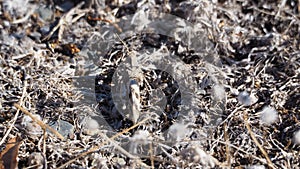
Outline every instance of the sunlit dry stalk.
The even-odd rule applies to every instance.
[[[248,116],[246,112],[244,112],[244,121],[247,129],[251,137],[254,142],[258,147],[262,153],[265,157],[268,163],[269,167],[274,168],[272,169],[276,169],[275,168],[267,153],[264,149],[262,145],[259,143],[251,129],[251,128],[248,122]]]
[[[18,104],[16,103],[14,103],[14,106],[19,109],[24,113],[30,117],[34,121],[39,125],[43,128],[42,129],[46,130],[47,129],[49,130],[59,138],[62,140],[64,140],[64,137],[58,132],[54,129],[50,127],[50,126],[46,124],[42,121],[36,118],[35,116],[25,109]]]

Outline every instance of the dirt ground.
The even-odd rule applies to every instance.
[[[300,14],[300,4],[297,0],[265,1],[235,0],[171,1],[155,0],[151,1],[75,0],[0,0],[0,160],[0,168],[170,168],[300,168]],[[115,108],[112,91],[123,91],[112,86],[127,78],[119,76],[119,82],[114,83],[113,76],[125,59],[129,57],[141,56],[146,53],[150,62],[158,61],[163,53],[176,54],[181,61],[171,63],[174,67],[182,62],[191,74],[197,88],[188,104],[181,106],[185,96],[185,91],[177,92],[181,84],[164,71],[143,69],[139,71],[137,83],[131,85],[131,103],[141,109],[130,117]],[[126,31],[128,25],[144,23],[146,19],[135,13],[140,13],[154,18],[162,13],[170,15],[193,24],[196,35],[192,37],[192,41],[196,39],[200,44],[190,46],[182,42],[182,27],[186,27],[185,23],[177,22],[182,25],[172,25],[171,37],[155,34],[156,29],[145,33],[131,32],[131,37],[120,39],[103,53],[101,42],[108,42],[100,38],[110,35],[112,28],[120,35]],[[163,101],[163,107],[160,117],[154,113]],[[135,23],[125,19],[129,15],[139,19]],[[188,114],[179,113],[185,108],[191,110]],[[156,92],[158,97],[150,97]],[[167,22],[162,27],[168,27]]]

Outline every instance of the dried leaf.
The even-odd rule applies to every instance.
[[[13,137],[15,138],[11,138],[8,142],[5,149],[0,153],[0,169],[16,169],[18,165],[18,163],[17,158],[19,149],[21,142],[18,137]]]

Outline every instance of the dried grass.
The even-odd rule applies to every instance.
[[[103,7],[97,1],[93,1],[83,9],[80,3],[74,5],[70,11],[63,12],[54,7],[63,4],[63,1],[55,1],[27,2],[23,9],[7,0],[1,0],[0,5],[0,111],[0,153],[4,149],[10,139],[19,136],[22,140],[18,154],[20,168],[29,168],[40,165],[45,168],[197,168],[254,168],[260,166],[275,168],[296,168],[300,166],[299,146],[300,112],[300,69],[300,28],[299,15],[300,5],[298,1],[288,1],[284,0],[276,2],[266,1],[211,1],[153,2],[123,2],[111,1]],[[135,12],[137,8],[151,8],[155,13],[164,12],[174,14],[196,23],[199,30],[204,30],[213,45],[209,50],[222,62],[222,68],[205,67],[203,61],[192,58],[188,52],[185,61],[203,73],[195,75],[197,82],[203,89],[202,97],[196,98],[192,104],[196,104],[202,110],[188,115],[189,122],[186,126],[186,135],[173,144],[169,144],[170,140],[164,140],[160,133],[168,124],[162,123],[158,116],[152,115],[153,121],[138,121],[136,125],[125,124],[123,132],[108,130],[106,122],[94,136],[86,135],[83,123],[86,116],[95,118],[101,110],[110,114],[114,113],[109,103],[94,105],[88,105],[82,102],[83,98],[92,93],[81,93],[74,84],[75,78],[84,75],[99,75],[97,80],[101,79],[101,75],[110,75],[110,69],[119,62],[96,58],[95,63],[90,63],[84,52],[77,53],[94,33],[111,26],[119,29],[117,15],[120,16]],[[40,115],[44,124],[48,125],[60,119],[74,125],[74,132],[69,134],[67,139],[62,140],[47,131],[44,135],[32,136],[21,124],[24,114],[14,107],[15,102],[32,113]],[[149,151],[139,156],[122,147],[123,140],[128,139],[134,131],[148,129],[155,131],[148,136],[151,142],[140,146],[137,152],[147,147]],[[204,127],[210,120],[211,94],[227,102],[222,106],[225,110],[222,121],[213,131]],[[129,50],[138,49],[139,35],[116,45],[114,50],[109,54],[117,59],[127,56]],[[262,125],[259,114],[265,106],[272,106],[278,112],[278,120],[271,125]],[[153,89],[154,73],[148,70],[143,78],[144,86],[140,95],[143,101],[149,99],[148,95]],[[51,22],[43,21],[38,14],[32,12],[40,3],[52,6],[53,18]],[[211,84],[208,77],[211,70],[218,72],[224,77],[222,81],[226,91],[220,90]],[[255,99],[251,104],[241,104],[238,96],[243,90]],[[96,89],[108,96],[106,85]],[[120,121],[119,117],[109,122],[113,125]],[[84,67],[90,65],[94,65],[89,71]],[[41,31],[49,27],[48,33]],[[149,34],[149,42],[154,43]],[[139,118],[149,117],[150,113]],[[220,98],[222,93],[227,96]],[[36,158],[31,155],[34,151]],[[56,23],[55,17],[59,18]],[[148,106],[142,101],[144,106]]]

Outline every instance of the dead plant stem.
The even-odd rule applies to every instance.
[[[250,124],[248,122],[248,116],[247,112],[244,112],[244,121],[247,129],[250,135],[250,136],[254,142],[258,147],[266,159],[269,166],[271,168],[275,169],[275,168],[267,153],[264,149],[262,145],[259,143],[251,129]]]

